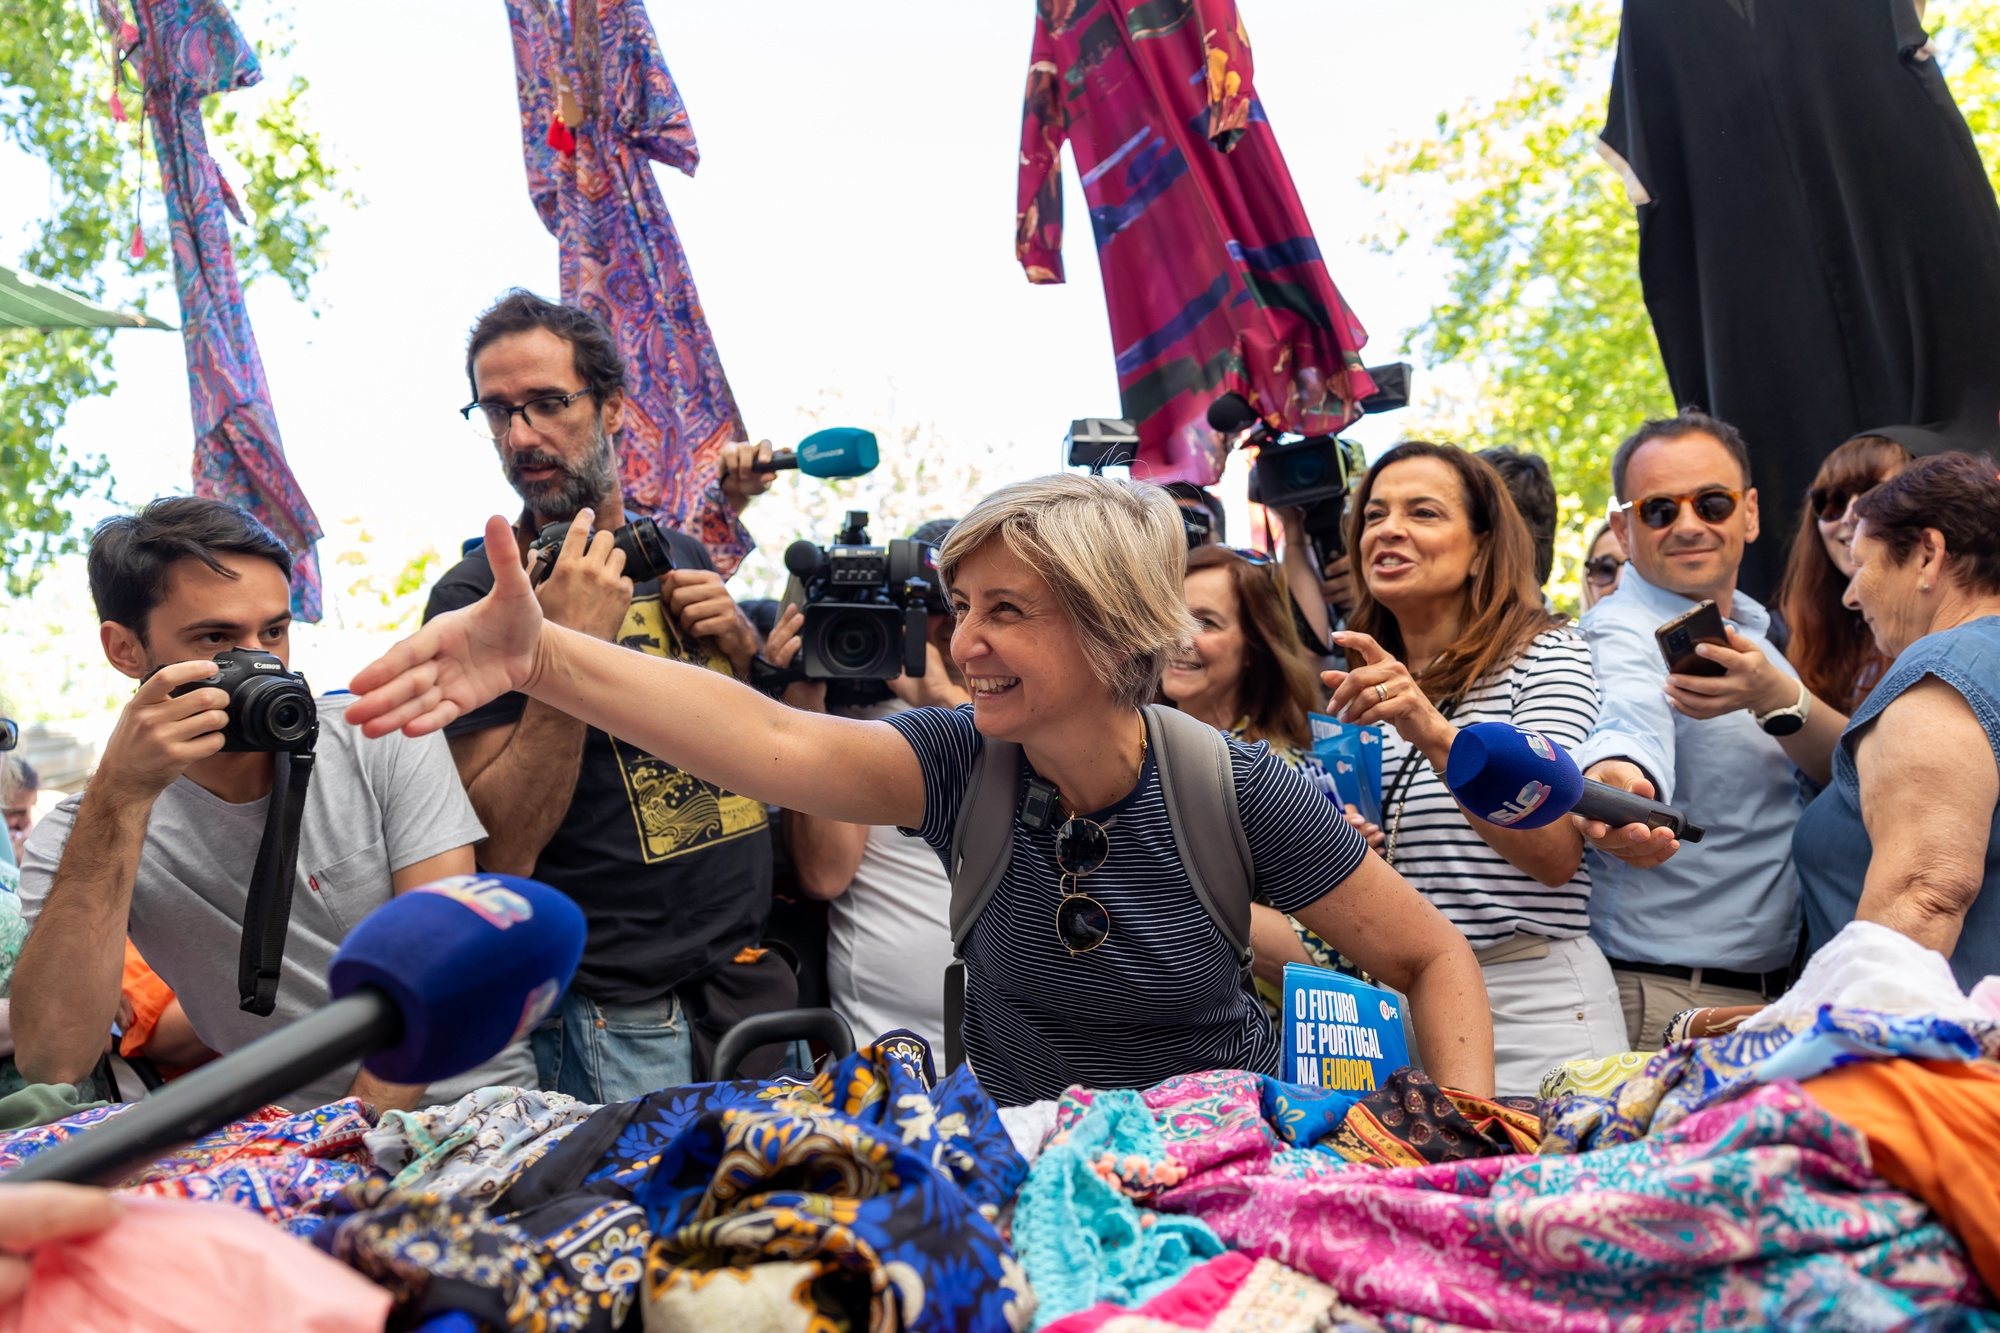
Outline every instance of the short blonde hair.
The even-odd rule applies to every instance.
[[[1164,489],[1154,484],[1072,474],[1055,474],[1014,483],[989,494],[957,523],[939,552],[939,575],[948,588],[963,560],[996,536],[1043,579],[1077,627],[1084,652],[1096,676],[1122,706],[1141,707],[1154,701],[1167,663],[1191,644],[1197,625],[1185,603],[1186,536],[1178,506]]]

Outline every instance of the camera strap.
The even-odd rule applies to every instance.
[[[242,1011],[268,1017],[274,1009],[295,890],[297,859],[304,807],[316,756],[309,752],[275,756],[273,785],[267,809],[267,817],[246,900],[239,963],[239,1004]]]

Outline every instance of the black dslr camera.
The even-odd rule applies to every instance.
[[[674,568],[671,551],[655,520],[650,517],[634,517],[612,534],[614,547],[625,552],[624,574],[636,583],[653,581]],[[530,546],[532,583],[539,585],[553,569],[561,546],[571,526],[570,521],[559,521],[545,526]]]
[[[202,688],[220,688],[230,696],[223,751],[311,754],[318,736],[317,710],[314,697],[303,675],[289,671],[275,655],[255,650],[233,649],[216,654],[217,679],[186,684],[171,692],[175,697]]]
[[[799,664],[807,678],[821,680],[886,681],[902,674],[920,678],[926,671],[927,616],[949,611],[937,570],[935,546],[911,539],[894,539],[885,546],[869,545],[867,512],[850,510],[834,544],[823,548],[803,539],[788,547],[784,563],[801,584],[804,618]]]

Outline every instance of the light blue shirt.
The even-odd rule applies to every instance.
[[[1791,963],[1800,939],[1799,888],[1792,861],[1793,832],[1801,809],[1794,767],[1776,740],[1764,733],[1747,710],[1699,721],[1672,709],[1663,691],[1667,672],[1653,632],[1662,624],[1694,607],[1695,601],[1648,584],[1629,563],[1616,594],[1598,603],[1581,621],[1604,699],[1599,721],[1573,757],[1583,769],[1612,757],[1627,759],[1646,771],[1661,800],[1677,807],[1707,832],[1702,843],[1683,842],[1677,854],[1659,867],[1640,869],[1592,850],[1587,853],[1592,882],[1592,936],[1610,959],[1754,972],[1774,971]],[[1796,674],[1766,636],[1770,613],[1739,590],[1733,598],[1733,627],[1787,674]]]

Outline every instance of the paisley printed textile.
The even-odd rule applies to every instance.
[[[1669,1128],[1693,1112],[1720,1103],[1751,1088],[1783,1079],[1804,1080],[1853,1062],[1899,1057],[1954,1061],[2000,1057],[2000,1023],[1883,1014],[1867,1010],[1822,1006],[1812,1015],[1779,1027],[1741,1030],[1677,1043],[1649,1058],[1639,1074],[1607,1084],[1602,1071],[1590,1071],[1544,1106],[1543,1154],[1571,1153],[1629,1142]]]
[[[644,0],[507,0],[530,198],[545,225],[560,244],[560,296],[605,320],[626,366],[625,411],[617,442],[626,507],[661,519],[704,544],[726,578],[755,543],[721,494],[718,481],[722,446],[746,434],[700,302],[689,265],[651,167],[655,160],[692,176],[700,160],[690,120],[663,58]]]
[[[158,155],[187,363],[195,440],[193,476],[195,494],[240,506],[269,527],[293,554],[292,611],[302,621],[320,619],[321,591],[315,544],[324,533],[286,461],[260,356],[241,292],[225,213],[245,219],[240,205],[207,149],[200,104],[210,95],[245,88],[261,80],[260,64],[221,0],[133,0],[140,41],[128,56],[144,76],[144,105]]]
[[[120,1192],[230,1204],[257,1213],[299,1235],[310,1235],[318,1225],[320,1212],[344,1191],[370,1174],[363,1139],[373,1123],[366,1103],[351,1098],[296,1115],[274,1105],[220,1128],[136,1171],[117,1187]],[[0,1136],[0,1172],[129,1110],[135,1103],[118,1103],[82,1112],[55,1123]]]
[[[1330,1285],[1340,1297],[1397,1330],[1452,1326],[1535,1330],[1806,1329],[2000,1328],[2000,1316],[1982,1309],[1986,1298],[1960,1244],[1924,1205],[1873,1177],[1862,1137],[1825,1113],[1789,1081],[1682,1119],[1675,1127],[1638,1142],[1570,1157],[1509,1156],[1388,1171],[1343,1163],[1323,1153],[1285,1152],[1254,1173],[1223,1171],[1194,1175],[1159,1197],[1159,1207],[1204,1220],[1232,1249],[1275,1259]]]

